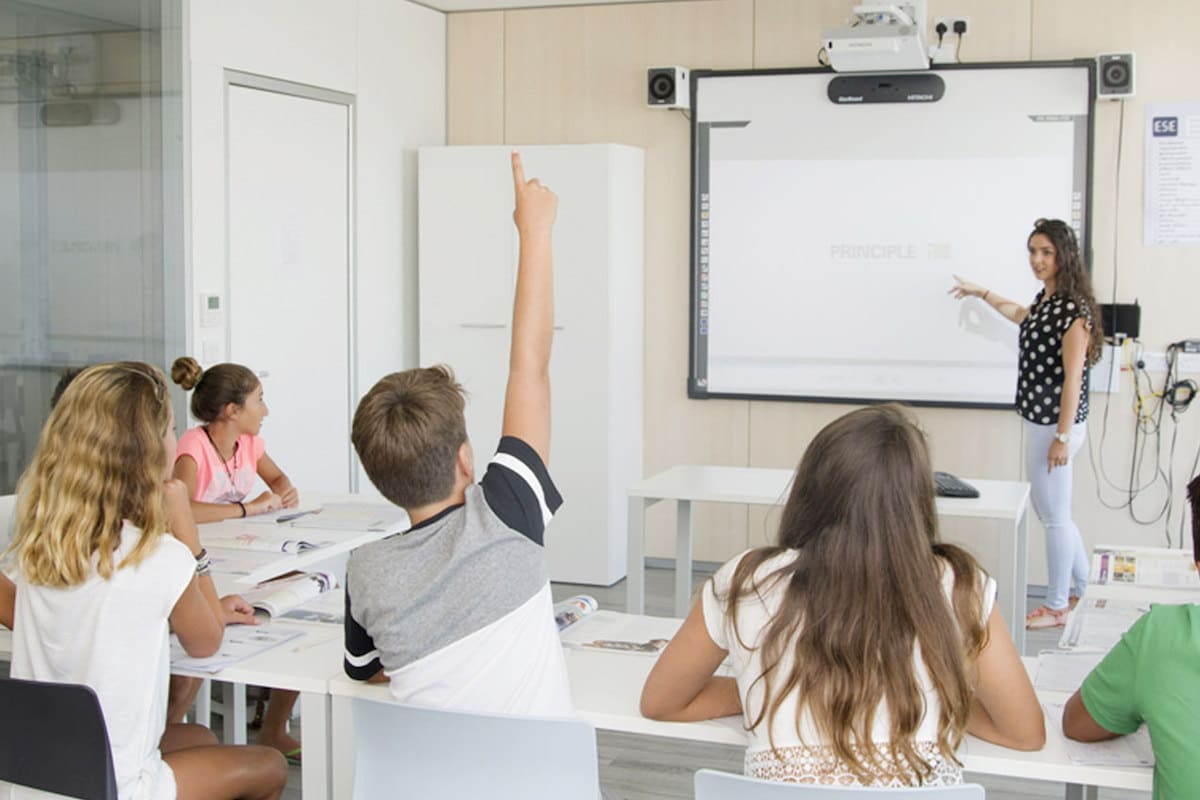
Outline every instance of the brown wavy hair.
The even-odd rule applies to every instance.
[[[19,482],[14,541],[10,547],[25,578],[35,584],[57,587],[78,586],[91,576],[93,569],[108,580],[116,568],[137,564],[154,549],[167,527],[163,490],[167,454],[163,439],[172,419],[165,379],[158,369],[141,362],[118,362],[87,367],[69,384],[44,425],[33,459]],[[141,529],[141,540],[120,564],[114,565],[114,555],[120,544],[124,519]]]
[[[1056,293],[1071,299],[1088,309],[1090,316],[1089,344],[1086,359],[1088,366],[1093,365],[1100,360],[1104,343],[1104,335],[1102,321],[1089,273],[1082,256],[1074,229],[1063,220],[1042,218],[1035,221],[1034,227],[1027,240],[1027,247],[1032,241],[1033,236],[1041,234],[1049,238],[1056,250]]]
[[[914,650],[917,645],[940,703],[937,748],[945,758],[957,764],[955,752],[963,736],[973,695],[973,662],[986,643],[979,564],[963,549],[939,542],[931,470],[924,435],[902,407],[892,404],[863,408],[835,420],[818,433],[804,453],[781,518],[777,544],[749,552],[735,569],[726,605],[735,636],[747,647],[737,627],[738,604],[781,582],[785,588],[779,608],[760,638],[764,704],[749,726],[771,725],[787,697],[797,695],[797,732],[806,708],[823,740],[830,743],[837,757],[866,785],[891,774],[918,786],[933,775],[933,766],[918,753],[915,736],[927,709],[914,666]],[[890,717],[890,758],[872,742],[872,721],[884,701]],[[784,566],[757,577],[764,563],[791,550],[797,555]],[[943,569],[953,571],[952,601],[948,602],[942,587]]]
[[[260,381],[253,371],[243,365],[231,363],[221,363],[204,370],[193,357],[184,356],[176,359],[171,366],[171,380],[186,391],[194,390],[190,404],[191,415],[202,422],[210,423],[220,419],[227,405],[233,403],[238,406],[244,406],[247,396],[259,387]]]

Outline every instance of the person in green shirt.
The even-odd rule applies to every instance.
[[[1081,741],[1099,741],[1135,732],[1143,721],[1148,727],[1155,756],[1153,800],[1200,797],[1200,604],[1179,605],[1154,605],[1122,638],[1089,675],[1064,707],[1063,729],[1066,736]],[[1200,569],[1200,475],[1188,484],[1188,497],[1192,507],[1194,559]]]

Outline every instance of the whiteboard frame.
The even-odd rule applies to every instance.
[[[710,392],[697,381],[700,296],[700,219],[698,129],[697,101],[700,81],[715,78],[818,74],[833,76],[846,75],[825,67],[738,70],[693,70],[690,74],[690,198],[688,375],[687,392],[689,399],[726,399],[871,405],[898,401],[886,398]],[[1080,245],[1087,270],[1092,273],[1092,236],[1095,134],[1096,76],[1095,60],[1088,58],[1062,60],[999,62],[933,65],[930,72],[970,70],[1070,68],[1086,70],[1088,85],[1087,167],[1084,196],[1084,222]],[[908,406],[983,409],[1013,411],[1016,403],[988,403],[905,399],[898,400]]]

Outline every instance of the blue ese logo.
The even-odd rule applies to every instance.
[[[1155,137],[1173,137],[1178,135],[1178,117],[1152,117],[1152,135]]]

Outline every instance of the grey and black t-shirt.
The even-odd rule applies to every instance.
[[[527,443],[513,437],[503,437],[480,482],[467,488],[464,503],[447,509],[407,531],[356,549],[349,560],[346,579],[345,670],[351,678],[367,679],[382,669],[389,677],[393,696],[407,703],[466,710],[555,715],[571,713],[565,666],[553,614],[543,546],[544,529],[562,501],[541,459]]]

